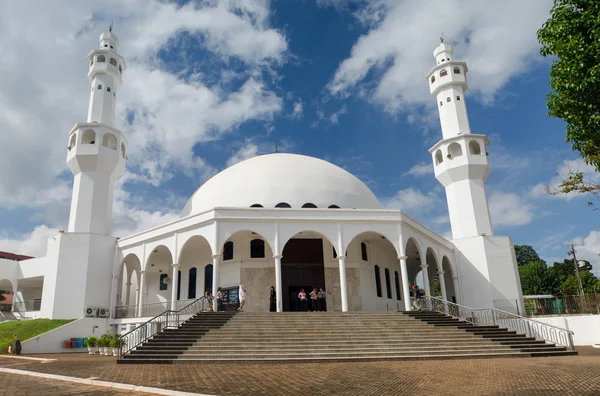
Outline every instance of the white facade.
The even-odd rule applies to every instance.
[[[437,63],[427,76],[432,94],[440,104],[443,139],[431,149],[436,176],[446,189],[454,241],[447,240],[400,211],[383,209],[367,186],[345,170],[320,159],[291,154],[267,154],[238,163],[210,179],[192,195],[178,220],[132,235],[119,238],[110,236],[114,181],[125,171],[127,140],[114,126],[114,104],[125,63],[116,52],[118,38],[110,31],[101,35],[101,48],[90,53],[89,79],[92,85],[87,123],[77,124],[70,133],[67,163],[75,178],[68,232],[49,238],[47,256],[0,266],[0,288],[15,290],[21,302],[41,298],[40,318],[81,318],[90,307],[127,312],[126,318],[106,318],[106,324],[116,324],[120,332],[147,319],[152,309],[177,309],[177,302],[200,297],[207,288],[245,286],[247,311],[269,311],[269,287],[274,286],[277,293],[276,311],[292,309],[294,289],[300,287],[323,287],[327,292],[327,310],[410,310],[410,287],[421,273],[426,295],[433,295],[438,278],[441,298],[473,307],[491,307],[495,299],[518,299],[522,297],[512,242],[506,237],[493,236],[484,183],[489,173],[486,136],[471,134],[463,95],[467,88],[465,63],[452,60],[452,47],[442,44],[434,52]]]

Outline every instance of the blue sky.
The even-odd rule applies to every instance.
[[[0,103],[5,110],[0,116],[0,143],[16,148],[0,164],[7,171],[0,182],[0,249],[27,254],[44,254],[46,237],[67,226],[72,176],[64,164],[67,135],[73,123],[85,121],[88,91],[85,57],[111,19],[120,40],[119,52],[129,62],[119,97],[117,125],[127,134],[131,153],[127,174],[120,180],[116,194],[114,234],[123,235],[177,218],[185,202],[206,179],[227,166],[249,157],[278,150],[323,158],[347,169],[366,183],[386,207],[401,209],[441,234],[449,233],[444,190],[433,175],[428,149],[442,137],[436,108],[424,77],[434,62],[432,54],[441,33],[455,48],[454,57],[469,64],[467,102],[472,132],[489,135],[491,172],[487,185],[495,234],[511,236],[516,244],[531,244],[548,262],[564,259],[568,243],[577,243],[581,256],[593,262],[600,270],[598,214],[587,207],[585,197],[549,197],[542,186],[556,184],[555,174],[568,165],[577,166],[578,156],[564,140],[564,122],[546,117],[545,96],[549,91],[548,74],[551,60],[540,58],[535,33],[548,16],[551,1],[491,3],[467,0],[422,2],[329,0],[266,1],[248,0],[181,2],[116,2],[89,2],[72,7],[48,7],[38,21],[23,23],[31,17],[26,4],[3,1],[0,32],[8,61],[1,62]]]

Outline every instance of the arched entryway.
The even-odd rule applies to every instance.
[[[446,290],[446,296],[448,301],[456,303],[458,302],[457,290],[455,290],[454,280],[454,276],[450,262],[446,255],[442,260],[443,279]]]
[[[207,240],[203,236],[195,235],[185,241],[179,255],[179,265],[177,269],[178,285],[178,289],[176,295],[177,300],[196,299],[204,295],[205,289],[205,266],[209,265],[212,261],[212,250]],[[209,280],[212,284],[212,271]]]

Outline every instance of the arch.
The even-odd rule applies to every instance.
[[[341,208],[337,205],[333,204],[328,207],[330,209],[339,209]]]
[[[253,258],[265,258],[265,244],[264,240],[260,239],[254,239],[250,241],[250,257]]]
[[[68,148],[70,149],[76,146],[76,140],[77,136],[75,132],[71,137]]]
[[[422,268],[421,267],[422,261],[423,256],[421,247],[419,242],[415,236],[410,236],[406,242],[405,249],[405,253],[407,265],[407,280],[402,280],[404,281],[403,286],[406,285],[410,288],[410,286],[416,284],[417,275],[421,272]]]
[[[232,260],[234,256],[234,245],[233,241],[228,241],[224,243],[223,248],[223,260]]]
[[[156,246],[148,256],[143,270],[150,272],[158,271],[160,269],[165,266],[169,267],[173,262],[173,256],[170,249],[166,246],[161,244],[161,245]]]
[[[205,293],[210,290],[212,293],[213,279],[213,264],[207,264],[204,269],[204,291]]]
[[[95,144],[96,134],[94,130],[90,129],[83,131],[81,142],[83,144]]]
[[[439,284],[439,273],[440,265],[436,254],[434,250],[429,246],[426,251],[426,264],[428,265],[427,269],[428,275],[428,279],[423,279],[423,282],[428,282],[429,284],[430,294],[433,296],[441,296],[441,292]]]
[[[400,280],[398,271],[394,271],[394,278],[395,284],[396,298],[397,300],[401,300],[401,297]]]
[[[342,229],[344,243],[344,247],[347,251],[351,244],[360,242],[368,245],[367,254],[371,251],[373,247],[377,247],[385,249],[391,248],[396,258],[399,254],[399,250],[397,244],[398,236],[395,232],[398,226],[392,226],[388,227],[382,226],[378,229],[374,228],[365,230],[363,225],[358,225],[354,227],[347,226]],[[357,253],[356,260],[362,259],[362,246],[357,246],[355,252],[359,252],[358,248],[360,248],[360,253]],[[373,257],[371,253],[371,260],[376,261]]]
[[[435,158],[436,164],[437,165],[441,164],[443,161],[443,155],[441,149],[438,149],[435,154]]]
[[[453,69],[453,73],[456,74],[461,74],[460,68],[458,67],[454,67]]]
[[[103,63],[107,60],[104,59],[106,59],[104,55],[99,55],[97,58],[96,62],[99,63]]]
[[[433,75],[430,80],[432,85],[434,83],[435,83],[436,80],[434,75]]]
[[[252,251],[253,247],[257,250],[253,254],[262,253],[262,258],[269,257],[275,253],[271,246],[268,239],[263,234],[252,229],[242,229],[240,230],[236,230],[231,233],[225,232],[227,236],[224,243],[219,248],[219,253],[222,254],[223,261],[236,259],[235,255],[235,244],[240,240],[233,240],[241,234],[243,237],[242,257],[236,258],[241,261],[245,256],[244,255],[249,254],[251,258],[253,253]],[[249,246],[250,252],[246,254],[246,246]],[[263,252],[260,252],[259,246],[262,241],[262,248]],[[223,231],[222,227],[220,231]]]
[[[317,208],[317,206],[315,204],[311,203],[306,203],[302,205],[302,208]]]
[[[117,139],[114,135],[110,133],[106,133],[103,137],[103,141],[102,145],[110,149],[115,150],[117,149]]]
[[[110,58],[110,59],[109,63],[114,66],[117,67],[117,62],[114,58]]]
[[[445,69],[440,70],[440,74],[439,72],[440,77],[443,77],[448,75],[448,71]]]
[[[259,204],[253,204],[249,207],[252,208],[263,208],[263,205]]]
[[[441,267],[443,271],[443,277],[446,290],[446,296],[448,301],[456,303],[458,299],[457,291],[454,286],[454,275],[451,263],[447,256],[443,256],[442,263]]]
[[[471,140],[468,145],[470,154],[475,155],[481,155],[482,153],[481,147],[479,143],[475,140]]]
[[[374,268],[374,272],[376,287],[376,293],[377,297],[382,297],[381,280],[380,267],[377,265],[375,265]]]
[[[124,142],[123,141],[121,145],[121,149],[122,157],[125,158],[126,158],[126,147]]]
[[[387,297],[388,299],[392,299],[391,280],[390,276],[390,272],[388,268],[385,268],[384,272],[385,274],[386,287]]]
[[[193,299],[197,298],[196,292],[197,284],[196,286],[197,280],[197,267],[193,267],[189,269],[188,278],[188,289],[187,298],[189,299]]]
[[[364,261],[368,261],[367,248],[366,244],[363,242],[361,242],[361,259]]]
[[[457,142],[452,142],[448,147],[448,158],[452,159],[453,158],[458,157],[463,155],[461,145]]]
[[[281,202],[277,204],[276,203],[275,208],[291,208],[291,207],[288,203],[284,202]]]

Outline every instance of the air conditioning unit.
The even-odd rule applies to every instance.
[[[97,316],[100,317],[110,317],[110,310],[108,309],[102,308],[98,308],[97,311]]]
[[[97,309],[96,308],[86,307],[84,309],[85,313],[85,317],[96,317],[97,311]]]

